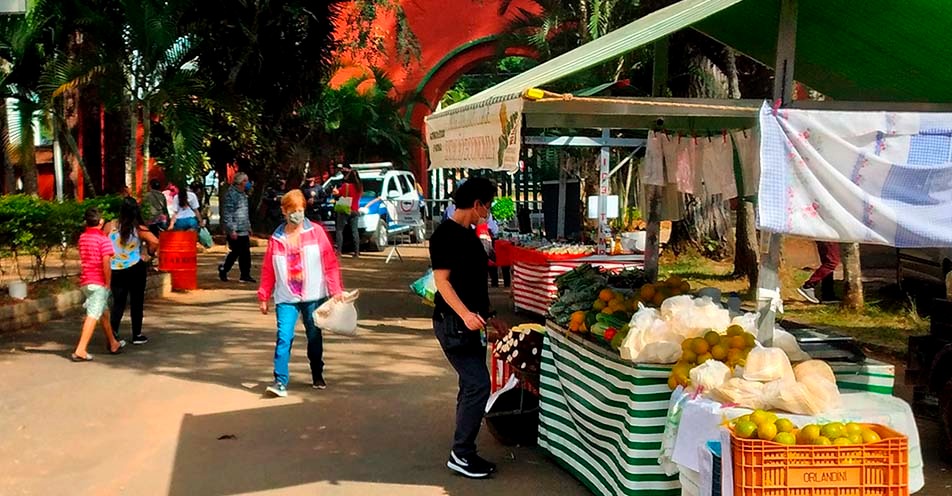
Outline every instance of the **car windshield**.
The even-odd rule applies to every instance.
[[[363,192],[362,197],[368,197],[375,198],[379,196],[381,192],[383,183],[383,177],[377,177],[375,178],[362,178],[361,181]],[[329,192],[336,188],[338,188],[342,182],[342,178],[336,178],[328,180],[325,190]]]

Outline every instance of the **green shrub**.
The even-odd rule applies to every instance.
[[[117,216],[121,198],[117,196],[107,196],[94,198],[81,203],[71,200],[60,202],[53,202],[26,195],[0,195],[0,257],[12,257],[17,275],[22,279],[23,275],[18,258],[27,255],[31,256],[32,279],[36,279],[45,276],[46,261],[51,252],[59,250],[65,267],[65,256],[68,248],[75,245],[79,235],[84,229],[84,213],[89,206],[98,207],[106,220],[112,220]]]

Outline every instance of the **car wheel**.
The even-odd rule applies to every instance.
[[[389,243],[388,236],[387,225],[384,220],[380,220],[376,229],[370,240],[370,250],[377,252],[383,251]]]
[[[420,243],[426,239],[426,228],[424,224],[420,224],[420,225],[413,229],[410,235],[412,243]]]

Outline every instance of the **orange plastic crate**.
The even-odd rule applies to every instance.
[[[879,434],[882,440],[871,444],[843,446],[784,445],[768,441],[743,439],[731,434],[735,496],[908,496],[908,438],[884,426],[868,424],[870,428]]]

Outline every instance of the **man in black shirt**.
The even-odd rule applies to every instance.
[[[433,321],[435,333],[448,360],[460,376],[454,442],[447,465],[452,470],[471,478],[487,478],[496,470],[496,466],[477,455],[476,440],[490,393],[490,380],[487,365],[487,350],[482,335],[488,322],[492,329],[488,334],[491,339],[499,332],[508,332],[508,325],[493,316],[488,293],[488,260],[486,252],[472,226],[485,222],[497,188],[490,180],[483,178],[471,178],[455,192],[456,210],[452,216],[440,224],[431,237],[429,250],[437,289]]]

